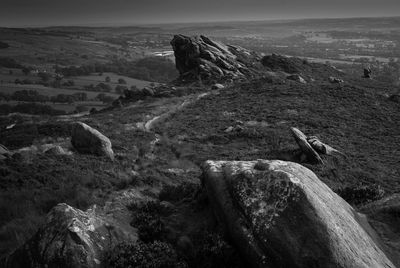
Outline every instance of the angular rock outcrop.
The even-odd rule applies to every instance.
[[[14,252],[6,261],[6,267],[22,267],[26,268],[35,267],[101,267],[102,259],[104,252],[121,242],[135,242],[138,238],[133,228],[128,225],[123,225],[107,215],[101,214],[94,209],[83,211],[74,208],[66,204],[62,203],[53,208],[47,216],[46,222],[39,230],[34,237],[29,240],[25,245]]]
[[[259,161],[207,161],[203,166],[203,182],[216,215],[220,220],[236,246],[252,267],[333,268],[340,267],[344,268],[395,267],[380,248],[363,226],[362,215],[357,214],[350,205],[337,195],[327,186],[317,178],[313,172],[299,164],[281,161],[257,160]]]
[[[291,130],[292,134],[296,141],[299,146],[305,155],[307,156],[308,160],[314,163],[323,164],[323,160],[322,159],[319,155],[314,149],[308,141],[306,135],[296,128],[291,127]]]
[[[202,79],[203,82],[207,82],[207,80],[215,80],[220,81],[230,79],[253,77],[257,73],[256,69],[260,58],[257,54],[240,47],[222,44],[211,40],[204,36],[189,37],[182,35],[175,35],[171,43],[175,56],[176,67],[179,72],[182,79],[189,80],[195,80]]]
[[[97,130],[91,127],[86,124],[81,122],[78,122],[73,125],[72,130],[71,139],[71,143],[77,151],[81,153],[92,154],[100,156],[105,156],[113,160],[114,158],[114,153],[112,149],[111,141]]]

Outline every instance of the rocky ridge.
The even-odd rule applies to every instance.
[[[171,42],[175,55],[176,67],[180,74],[181,81],[191,81],[200,79],[206,83],[210,80],[221,81],[225,81],[229,79],[240,79],[254,77],[259,71],[260,66],[259,61],[262,58],[257,54],[241,47],[226,45],[216,42],[204,36],[189,37],[182,35],[175,35]]]

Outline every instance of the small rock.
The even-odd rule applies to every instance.
[[[234,127],[233,126],[229,126],[224,132],[229,133],[233,131],[234,129]]]
[[[45,151],[44,152],[45,154],[52,155],[65,155],[67,154],[62,147],[57,145],[58,146],[51,147],[53,148],[48,149]]]
[[[364,68],[364,76],[362,77],[367,78],[371,78],[372,70],[369,68]]]
[[[290,75],[286,77],[287,79],[295,81],[303,84],[307,84],[307,83],[304,78],[297,74],[292,74],[294,75]]]
[[[100,156],[105,156],[113,160],[114,158],[114,153],[112,149],[111,141],[97,130],[91,127],[86,124],[81,122],[76,122],[72,128],[72,132],[71,143],[76,150],[81,153],[93,154]]]
[[[217,83],[215,84],[211,87],[212,90],[216,90],[225,88],[225,86],[221,84]]]
[[[154,96],[155,94],[153,90],[154,89],[152,89],[148,87],[144,87],[142,90],[143,94],[146,96]]]
[[[330,84],[331,83],[343,83],[344,81],[344,80],[334,77],[330,76],[332,77],[329,77]]]

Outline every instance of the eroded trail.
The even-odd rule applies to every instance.
[[[213,92],[207,92],[205,93],[197,94],[193,96],[188,96],[184,101],[179,104],[175,105],[173,105],[167,108],[167,111],[159,115],[155,116],[149,120],[145,122],[144,126],[144,130],[149,132],[158,124],[160,124],[173,114],[181,110],[194,103],[200,99],[211,94],[213,94]]]

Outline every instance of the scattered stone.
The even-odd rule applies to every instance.
[[[73,125],[72,132],[71,143],[76,150],[81,153],[92,154],[100,156],[105,156],[113,160],[114,158],[114,153],[112,149],[112,145],[110,140],[105,136],[95,129],[82,122],[78,122]]]
[[[62,203],[52,209],[47,216],[46,222],[32,238],[25,243],[22,247],[18,249],[8,258],[6,267],[86,267],[90,268],[98,267],[102,267],[101,263],[104,253],[117,244],[122,242],[133,243],[137,240],[137,235],[134,229],[128,225],[122,225],[110,217],[97,213],[95,208],[84,211],[74,208],[66,204]]]
[[[155,94],[152,88],[146,87],[145,86],[142,90],[144,96],[154,96]]]
[[[213,90],[217,90],[225,88],[225,86],[221,84],[217,83],[215,84],[210,88]]]
[[[371,78],[372,70],[369,68],[364,68],[364,76],[362,77],[367,78]]]
[[[331,83],[340,83],[338,84],[343,83],[345,82],[343,81],[345,80],[334,77],[330,76],[332,77],[329,77],[330,84]]]
[[[307,84],[307,83],[304,78],[297,74],[292,74],[294,75],[290,75],[286,77],[289,80],[295,81],[303,84]]]
[[[307,137],[307,141],[311,146],[311,147],[319,153],[322,154],[331,155],[335,153],[339,153],[338,154],[344,155],[344,154],[337,150],[326,144],[321,142],[316,136],[309,136],[311,137]]]
[[[301,149],[306,155],[309,161],[314,163],[323,164],[323,161],[319,155],[313,148],[309,143],[307,140],[307,136],[302,133],[299,129],[292,127],[291,130],[294,137],[297,143]]]
[[[51,155],[66,155],[69,153],[65,152],[65,151],[61,146],[57,145],[55,146],[50,148],[43,152],[46,154]]]
[[[14,128],[16,125],[16,123],[12,123],[14,124],[11,124],[7,126],[6,125],[6,130],[8,130]]]
[[[247,127],[268,127],[271,125],[268,122],[264,121],[245,121],[243,125]]]
[[[300,268],[319,267],[333,268],[338,267],[346,268],[363,267],[380,267],[395,268],[393,264],[370,235],[374,235],[373,230],[364,221],[361,225],[359,218],[363,216],[358,213],[353,208],[326,185],[310,170],[296,163],[274,160],[259,160],[257,161],[207,161],[203,166],[203,174],[202,179],[215,214],[240,253],[252,267],[296,267]]]
[[[233,126],[229,126],[225,131],[227,133],[229,133],[233,131],[234,129],[234,127]]]

